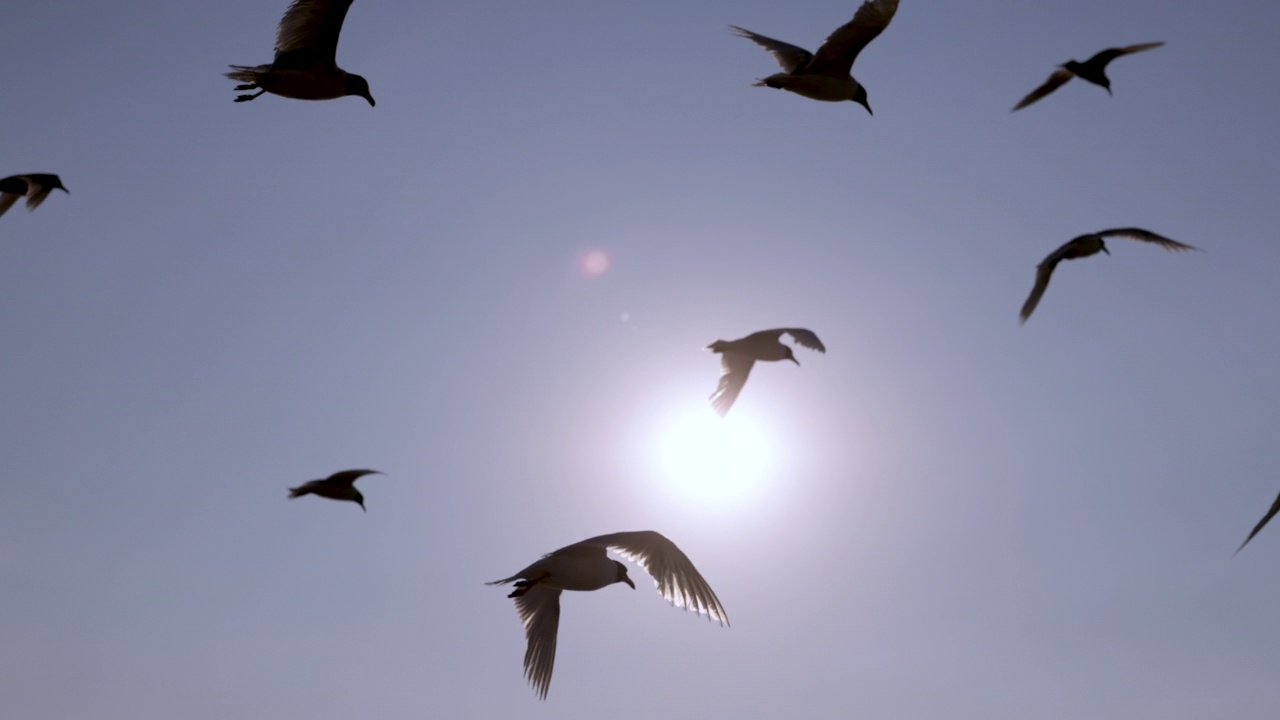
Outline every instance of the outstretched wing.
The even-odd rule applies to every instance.
[[[369,474],[384,474],[379,471],[367,469],[354,469],[337,472],[331,475],[320,482],[331,485],[340,485],[351,486],[359,478]]]
[[[1116,58],[1125,55],[1156,48],[1163,46],[1165,42],[1153,42],[1133,45],[1120,48],[1112,48],[1099,52],[1089,59],[1085,64],[1097,64],[1104,66]]]
[[[1052,273],[1062,258],[1063,251],[1068,245],[1064,246],[1056,250],[1043,260],[1037,267],[1037,272],[1034,286],[1030,294],[1024,303],[1020,314],[1021,322],[1025,323],[1037,306],[1049,283]]]
[[[731,353],[722,353],[722,371],[717,388],[709,399],[714,410],[721,416],[725,416],[736,400],[744,385],[755,362],[752,358]]]
[[[764,36],[734,25],[730,25],[731,30],[737,35],[752,40],[766,49],[775,59],[786,73],[793,73],[809,64],[813,56],[810,52],[802,48]]]
[[[659,593],[676,607],[695,610],[724,625],[729,624],[726,612],[713,591],[686,555],[671,541],[656,531],[633,531],[603,535],[582,541],[579,545],[606,547],[621,556],[641,566],[654,580]]]
[[[897,10],[898,0],[868,0],[860,6],[851,20],[833,32],[816,52],[810,65],[803,70],[807,73],[818,73],[826,75],[848,75],[858,54],[887,27]]]
[[[319,65],[329,67],[336,67],[336,50],[342,26],[352,0],[294,0],[278,25],[273,68],[277,69],[313,67]]]
[[[27,194],[28,184],[25,176],[10,176],[0,180],[0,215],[2,215],[22,197]]]
[[[1170,251],[1198,250],[1194,246],[1188,245],[1140,228],[1129,227],[1131,228],[1119,228],[1101,231],[1095,234],[1104,237],[1121,237],[1156,244]]]
[[[1073,77],[1073,73],[1065,69],[1059,69],[1050,75],[1046,81],[1021,100],[1011,111],[1016,111],[1029,105],[1035,102],[1049,94],[1068,81]]]
[[[1255,537],[1280,510],[1280,497],[1279,495],[1271,507],[1250,533],[1246,539],[1237,550],[1236,554]]]
[[[801,328],[788,328],[781,331],[791,336],[794,341],[800,346],[820,352],[825,354],[826,350],[824,345],[813,331]]]
[[[542,584],[537,584],[515,599],[516,608],[526,632],[527,646],[524,662],[525,677],[542,699],[546,698],[554,666],[560,610],[559,600],[562,591]]]

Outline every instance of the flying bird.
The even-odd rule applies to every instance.
[[[1237,550],[1235,554],[1237,554],[1255,537],[1280,510],[1280,496],[1278,496],[1271,507],[1250,533],[1246,539]]]
[[[635,583],[628,577],[627,566],[608,557],[605,551],[610,550],[639,565],[654,578],[657,591],[673,605],[705,615],[724,626],[728,625],[727,614],[713,591],[686,555],[671,541],[656,531],[632,531],[598,536],[567,546],[548,554],[511,577],[487,583],[493,585],[515,582],[513,591],[507,596],[515,599],[516,608],[526,632],[527,646],[524,661],[525,676],[542,700],[546,697],[553,670],[560,610],[559,601],[562,590],[591,591],[616,583],[625,583],[635,589]]]
[[[854,101],[872,113],[865,88],[851,76],[851,68],[859,53],[887,27],[896,12],[899,0],[868,0],[859,7],[852,20],[835,30],[815,53],[753,32],[730,24],[732,32],[755,42],[772,54],[784,71],[758,81],[754,85],[787,90],[808,98],[825,101]]]
[[[311,494],[335,500],[341,500],[355,502],[365,511],[364,497],[354,485],[356,480],[366,475],[373,474],[385,474],[379,471],[367,469],[354,469],[337,472],[326,478],[309,481],[297,487],[289,488],[289,499]]]
[[[234,72],[226,73],[226,77],[244,83],[234,88],[238,91],[259,90],[254,94],[243,94],[236,97],[236,102],[250,101],[267,92],[290,98],[309,100],[324,100],[347,96],[363,97],[372,106],[376,105],[365,78],[344,71],[336,65],[336,50],[342,26],[352,0],[294,0],[278,25],[274,60],[270,65],[247,66],[230,65]]]
[[[0,215],[2,215],[20,199],[25,196],[27,210],[33,210],[41,204],[54,189],[59,189],[70,194],[68,190],[63,186],[59,177],[54,174],[33,173],[24,175],[17,175],[0,179]]]
[[[800,346],[825,353],[825,347],[813,331],[801,328],[781,328],[756,332],[740,339],[731,341],[718,340],[705,347],[713,352],[722,354],[722,372],[717,389],[709,398],[715,411],[722,416],[726,415],[741,391],[756,361],[775,361],[790,360],[799,365],[790,346],[780,342],[781,335],[788,334]]]
[[[1157,244],[1170,251],[1196,250],[1193,246],[1185,244],[1139,228],[1117,228],[1079,236],[1066,243],[1048,255],[1037,267],[1035,284],[1020,313],[1021,321],[1025,323],[1036,307],[1047,287],[1051,276],[1059,261],[1087,257],[1102,252],[1110,254],[1103,239],[1107,237],[1120,237]]]
[[[1165,42],[1152,42],[1105,50],[1098,53],[1083,63],[1072,60],[1062,65],[1041,85],[1021,100],[1012,110],[1016,111],[1037,101],[1067,82],[1074,76],[1103,87],[1111,95],[1110,82],[1105,73],[1106,66],[1117,57],[1164,46]]]

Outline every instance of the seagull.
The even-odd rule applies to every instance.
[[[59,177],[54,174],[33,173],[31,174],[11,176],[0,180],[0,215],[2,215],[22,197],[26,197],[26,206],[29,210],[33,210],[41,204],[54,189],[59,189],[69,194],[68,190],[63,186]]]
[[[706,347],[713,352],[722,354],[722,372],[717,389],[709,398],[715,411],[722,416],[726,415],[741,391],[755,362],[789,360],[798,364],[791,347],[780,342],[781,335],[788,334],[800,346],[825,353],[825,347],[813,331],[801,328],[781,328],[756,332],[735,341],[718,340]]]
[[[1016,111],[1033,103],[1049,94],[1068,81],[1074,76],[1103,87],[1111,95],[1110,82],[1105,73],[1106,66],[1117,57],[1164,46],[1165,42],[1152,42],[1105,50],[1098,53],[1083,63],[1072,60],[1062,65],[1041,85],[1021,100],[1012,110]]]
[[[527,648],[524,660],[525,676],[542,700],[546,698],[553,669],[560,610],[559,599],[562,590],[592,591],[617,583],[625,583],[635,589],[635,584],[628,576],[627,566],[608,557],[605,551],[610,550],[639,565],[654,578],[658,592],[674,606],[704,614],[724,626],[728,625],[727,614],[713,591],[685,554],[665,536],[652,530],[614,533],[595,537],[567,546],[548,554],[511,577],[487,583],[493,585],[515,582],[513,591],[507,597],[515,599],[516,608],[526,632]]]
[[[1038,265],[1035,284],[1021,311],[1021,320],[1024,324],[1036,307],[1048,284],[1053,271],[1060,261],[1087,257],[1102,252],[1110,254],[1103,239],[1107,237],[1120,237],[1157,244],[1170,251],[1196,250],[1197,248],[1139,228],[1116,228],[1079,236],[1066,243],[1051,253]]]
[[[355,502],[365,511],[364,496],[354,487],[354,482],[361,477],[371,474],[386,474],[379,471],[367,469],[355,469],[337,472],[324,479],[312,480],[290,489],[289,499],[311,494],[331,499]]]
[[[867,0],[859,8],[851,20],[833,32],[815,53],[753,32],[734,25],[729,26],[736,35],[749,39],[760,45],[773,55],[784,71],[758,81],[754,85],[787,90],[808,98],[825,101],[855,101],[872,114],[865,88],[850,75],[852,66],[859,53],[887,27],[896,12],[899,0]]]
[[[1248,542],[1252,540],[1254,536],[1258,534],[1277,513],[1280,512],[1280,497],[1277,497],[1273,504],[1261,520],[1256,525],[1242,544],[1237,550],[1235,554],[1238,554]]]
[[[238,91],[259,90],[255,93],[236,96],[236,102],[250,101],[267,92],[290,98],[310,100],[326,100],[350,95],[363,97],[371,106],[375,105],[366,80],[361,76],[345,72],[336,65],[336,49],[343,22],[353,0],[294,0],[278,25],[274,61],[269,65],[247,66],[230,65],[234,72],[226,73],[226,77],[244,83],[234,88]]]

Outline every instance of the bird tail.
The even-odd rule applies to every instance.
[[[230,65],[233,72],[225,73],[225,76],[233,80],[243,83],[256,83],[260,74],[270,67],[268,66],[242,66]]]
[[[715,353],[722,353],[728,348],[728,343],[722,340],[718,340],[705,347]]]
[[[301,487],[289,488],[289,492],[288,499],[292,499],[298,497],[308,494],[312,491],[311,490],[300,486]]]
[[[500,585],[509,583],[516,580],[521,579],[519,575],[504,579],[487,582],[484,584],[489,585]]]

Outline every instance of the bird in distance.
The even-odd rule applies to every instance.
[[[854,101],[871,112],[865,88],[851,76],[851,68],[859,53],[888,26],[897,9],[898,0],[868,0],[859,7],[852,20],[835,30],[815,53],[732,25],[730,27],[735,34],[749,39],[762,46],[775,57],[783,71],[758,81],[754,85],[783,89],[812,99],[826,101]]]
[[[361,76],[345,72],[336,65],[336,50],[342,26],[352,0],[294,0],[278,25],[274,60],[270,65],[248,66],[231,65],[233,72],[226,73],[226,77],[244,83],[234,88],[238,91],[259,90],[255,93],[236,96],[236,102],[250,101],[267,92],[290,98],[309,100],[324,100],[347,96],[363,97],[371,106],[375,105],[366,80]]]
[[[290,488],[289,499],[311,494],[331,499],[355,502],[365,511],[364,497],[354,485],[356,480],[366,475],[373,474],[384,474],[379,471],[367,469],[355,469],[337,472],[326,478],[309,481],[297,487]]]
[[[0,179],[0,215],[2,215],[20,199],[25,196],[27,210],[33,210],[41,204],[54,189],[59,189],[70,194],[68,190],[63,186],[59,177],[54,174],[45,174],[34,173],[23,175],[16,175]]]
[[[709,398],[715,411],[722,416],[726,415],[741,391],[756,361],[775,361],[790,360],[799,365],[790,346],[780,342],[781,335],[788,334],[800,346],[825,353],[825,347],[813,331],[801,328],[780,328],[756,332],[740,339],[731,341],[718,340],[705,347],[713,352],[721,354],[722,370],[717,389]]]
[[[703,614],[723,625],[728,625],[727,614],[713,591],[689,559],[674,543],[656,531],[634,531],[598,536],[567,546],[548,554],[511,577],[487,583],[493,585],[515,582],[513,591],[507,596],[515,599],[516,608],[526,632],[527,646],[524,661],[525,676],[542,700],[546,697],[553,670],[560,611],[559,598],[563,590],[592,591],[617,583],[625,583],[634,589],[636,584],[628,577],[627,566],[608,557],[606,551],[611,550],[626,559],[638,564],[653,577],[659,594],[675,606]]]
[[[1072,60],[1063,64],[1041,85],[1021,100],[1012,110],[1016,111],[1033,103],[1051,93],[1074,76],[1103,87],[1111,95],[1110,82],[1105,73],[1106,66],[1117,57],[1164,46],[1165,42],[1152,42],[1105,50],[1098,53],[1083,63]]]
[[[1025,323],[1035,309],[1047,287],[1051,276],[1058,263],[1063,260],[1070,260],[1094,255],[1101,251],[1110,255],[1103,238],[1110,237],[1120,237],[1157,244],[1170,251],[1196,250],[1194,247],[1139,228],[1117,228],[1079,236],[1069,241],[1048,255],[1037,267],[1035,284],[1020,313],[1021,321]]]

